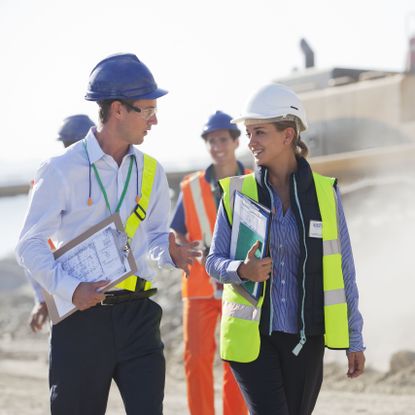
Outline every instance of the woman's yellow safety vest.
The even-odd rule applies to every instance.
[[[313,177],[322,221],[323,265],[324,312],[325,328],[325,347],[336,349],[347,349],[349,345],[349,335],[346,298],[345,294],[338,226],[338,217],[334,184],[336,179],[323,176],[313,172]],[[245,363],[253,361],[258,357],[260,350],[260,339],[259,326],[262,306],[264,301],[265,289],[265,283],[262,295],[255,306],[237,292],[233,284],[225,284],[222,302],[222,311],[220,341],[221,359]],[[229,221],[232,226],[233,199],[236,190],[258,202],[258,188],[254,173],[243,176],[226,178],[219,181],[224,192],[223,197],[224,207]]]

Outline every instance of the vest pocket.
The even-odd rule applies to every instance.
[[[226,316],[222,316],[221,322],[220,341],[220,349],[221,359],[232,361],[243,363],[253,362],[259,356],[260,346],[259,321],[252,321]]]

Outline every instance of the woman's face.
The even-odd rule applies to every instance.
[[[256,162],[258,165],[267,167],[273,164],[277,160],[288,156],[288,152],[292,152],[291,141],[289,138],[287,133],[288,129],[280,132],[276,129],[275,125],[271,123],[265,124],[255,124],[246,126],[246,133],[249,140],[248,146],[254,157]]]

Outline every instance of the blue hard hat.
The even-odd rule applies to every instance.
[[[133,54],[116,54],[108,57],[97,64],[90,74],[87,92],[84,99],[91,101],[97,101],[117,99],[133,100],[144,99],[156,99],[166,94],[165,90],[158,88],[156,83],[149,69]]]
[[[241,133],[236,124],[231,124],[232,117],[229,115],[221,111],[217,111],[212,115],[211,115],[206,123],[203,128],[201,136],[205,139],[206,135],[217,130],[225,129],[230,131],[231,135],[235,139],[239,137]]]
[[[87,115],[79,114],[70,116],[64,119],[61,126],[58,131],[58,136],[57,140],[64,142],[75,142],[80,140],[84,138],[88,132],[91,127],[95,126],[95,124]]]

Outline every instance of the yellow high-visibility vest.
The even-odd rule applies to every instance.
[[[144,161],[141,188],[141,196],[133,212],[126,221],[125,230],[129,241],[131,241],[143,221],[146,217],[146,214],[150,200],[157,168],[157,163],[155,159],[144,153]],[[134,275],[127,278],[115,286],[118,288],[131,291],[136,291],[137,282],[139,277]],[[143,290],[146,291],[151,289],[151,282],[145,280]]]
[[[323,268],[324,309],[325,329],[325,345],[330,348],[340,348],[344,349],[349,347],[349,334],[346,302],[338,228],[338,222],[335,189],[334,185],[335,179],[313,173],[317,197],[322,220]],[[225,284],[222,302],[222,311],[220,341],[220,353],[222,359],[244,363],[253,361],[258,357],[260,349],[260,339],[259,326],[261,313],[265,292],[265,282],[263,292],[256,306],[252,304],[235,290],[232,284]],[[233,206],[233,199],[236,190],[258,202],[258,187],[253,173],[248,175],[223,179],[220,183],[224,192],[223,197],[224,208],[230,223],[232,226]]]

